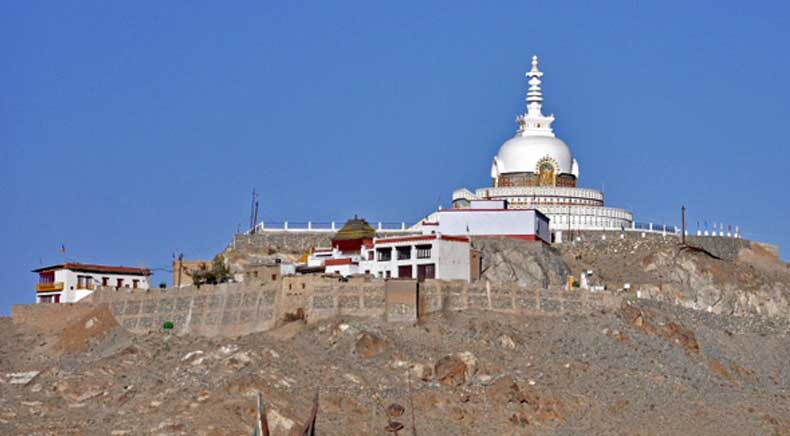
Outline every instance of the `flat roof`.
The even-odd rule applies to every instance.
[[[87,264],[72,262],[53,265],[32,270],[31,272],[38,273],[48,271],[61,270],[65,269],[66,270],[86,272],[109,273],[135,275],[151,276],[151,269],[131,267],[91,264]]]
[[[523,208],[503,209],[483,208],[479,209],[471,208],[453,208],[451,209],[444,209],[437,211],[438,213],[449,212],[532,212],[545,218],[549,220],[548,216],[547,216],[538,209],[534,208]]]
[[[454,236],[446,235],[433,234],[429,235],[408,236],[389,238],[376,239],[373,244],[385,244],[403,242],[436,240],[439,239],[447,241],[461,242],[470,243],[470,238],[463,236]]]

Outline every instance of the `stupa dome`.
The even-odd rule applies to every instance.
[[[553,115],[546,115],[542,114],[543,95],[541,86],[543,73],[539,70],[537,56],[533,56],[532,69],[525,75],[530,78],[527,96],[527,112],[518,116],[516,120],[519,125],[517,134],[502,145],[492,163],[491,177],[497,179],[503,175],[518,173],[541,173],[541,168],[546,168],[550,165],[549,172],[552,176],[552,181],[555,176],[567,174],[578,178],[579,172],[577,163],[573,157],[570,149],[564,141],[556,137],[551,127],[552,123],[555,119]]]
[[[555,167],[556,174],[574,174],[574,161],[570,149],[566,143],[558,138],[551,136],[517,136],[503,143],[491,166],[493,179],[502,174],[532,172],[539,173],[540,165],[548,161]]]

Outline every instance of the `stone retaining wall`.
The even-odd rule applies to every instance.
[[[288,231],[269,231],[252,234],[239,234],[235,235],[232,247],[236,250],[250,250],[260,252],[266,252],[270,251],[278,253],[296,254],[300,255],[308,251],[313,247],[327,247],[331,246],[331,239],[335,233],[333,232],[314,232],[290,230]],[[401,236],[413,233],[396,232],[388,232],[385,230],[377,232],[377,237],[397,236]],[[420,232],[412,232],[416,235]]]
[[[275,310],[280,291],[279,283],[266,286],[251,286],[238,283],[230,283],[215,286],[187,287],[176,289],[133,291],[106,289],[97,290],[90,298],[90,302],[98,304],[107,303],[120,324],[130,331],[140,333],[160,329],[167,322],[173,322],[176,333],[194,333],[209,336],[231,336],[272,329],[276,321]]]
[[[189,333],[210,336],[235,336],[270,330],[283,323],[286,317],[304,315],[307,322],[311,323],[340,316],[377,317],[390,321],[413,322],[420,316],[442,311],[483,310],[514,314],[579,315],[619,305],[621,298],[609,293],[570,292],[556,289],[541,289],[533,290],[476,285],[460,282],[429,280],[417,286],[414,281],[388,281],[360,278],[344,281],[335,277],[293,276],[274,283],[231,283],[211,286],[140,290],[117,290],[102,287],[80,303],[72,305],[43,305],[15,306],[13,310],[14,322],[32,325],[47,324],[48,319],[72,319],[92,304],[107,304],[119,323],[130,332],[141,333],[162,329],[167,321],[174,325],[173,331],[180,334]]]
[[[592,293],[584,290],[570,292],[563,289],[527,289],[489,286],[460,282],[427,281],[420,286],[420,315],[443,311],[486,310],[505,313],[531,315],[583,315],[598,310],[618,307],[623,298],[608,292]]]
[[[709,253],[723,260],[736,260],[741,250],[750,246],[751,242],[747,240],[741,239],[722,237],[687,236],[686,241],[687,245],[698,248],[703,249]]]

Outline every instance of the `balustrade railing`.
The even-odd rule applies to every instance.
[[[254,232],[318,232],[336,232],[342,228],[344,222],[328,221],[268,221],[262,222],[255,226]],[[407,228],[410,227],[404,222],[381,222],[370,222],[371,226],[379,232],[388,232],[392,233],[403,232],[413,232]],[[251,233],[251,230],[245,233]]]

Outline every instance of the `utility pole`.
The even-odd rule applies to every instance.
[[[253,188],[250,207],[251,205],[250,214],[249,225],[250,233],[254,233],[254,217],[255,197],[256,195],[255,188]]]
[[[254,206],[254,217],[253,222],[252,233],[255,233],[257,228],[258,218],[259,203],[258,198],[258,194],[255,195]]]
[[[685,245],[686,243],[686,209],[683,205],[681,209],[682,213],[682,244]]]
[[[258,201],[259,195],[253,187],[251,202],[250,223],[249,228],[250,230],[250,234],[254,234],[256,231],[258,219],[258,209],[259,205]]]
[[[180,288],[181,286],[181,281],[183,266],[183,253],[180,253],[178,257],[178,266],[177,283],[176,288]]]

